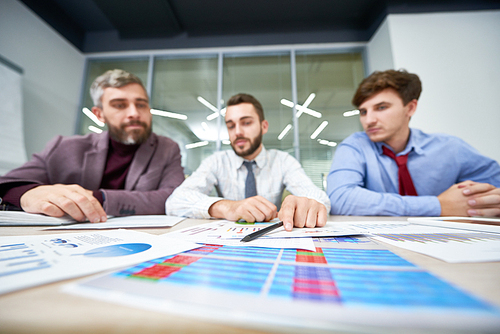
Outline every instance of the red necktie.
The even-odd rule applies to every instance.
[[[417,193],[415,188],[410,174],[407,167],[408,154],[400,156],[396,156],[394,152],[387,148],[388,147],[383,146],[383,154],[395,160],[398,166],[399,190],[400,195],[404,195],[417,196]]]

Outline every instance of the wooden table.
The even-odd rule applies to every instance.
[[[23,290],[0,296],[0,333],[117,333],[246,333],[263,333],[259,330],[237,327],[225,324],[165,313],[158,313],[79,297],[61,292],[60,289],[63,285],[76,280],[66,280],[50,284]],[[423,255],[388,245],[387,248],[396,254],[446,280],[456,284],[465,290],[500,307],[500,262],[456,264],[448,263]],[[35,235],[62,233],[74,233],[74,231],[42,231],[43,227],[0,227],[0,236]],[[152,234],[163,234],[194,225],[212,222],[208,220],[187,219],[171,228],[137,229]],[[407,220],[401,217],[330,217],[331,220]],[[272,333],[280,329],[273,328]]]

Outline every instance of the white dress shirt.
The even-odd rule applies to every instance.
[[[194,218],[210,218],[208,211],[212,204],[222,199],[235,200],[245,200],[245,182],[248,171],[243,164],[244,159],[236,155],[233,150],[226,150],[215,153],[203,161],[197,170],[182,183],[172,194],[166,202],[166,215],[182,216]],[[310,198],[324,204],[328,213],[330,209],[330,202],[326,193],[313,184],[297,160],[286,152],[272,149],[267,151],[263,146],[261,153],[253,160],[257,163],[254,168],[257,190],[257,195],[262,196],[277,206],[278,211],[281,205],[283,191],[285,188],[293,195]],[[209,196],[215,186],[218,197]]]

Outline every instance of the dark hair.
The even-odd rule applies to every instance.
[[[421,82],[419,78],[416,74],[409,73],[403,69],[396,71],[397,70],[376,71],[362,81],[357,90],[352,100],[352,104],[358,107],[365,101],[374,95],[385,89],[390,88],[395,90],[403,101],[403,105],[407,105],[411,101],[415,99],[418,100],[422,90]]]
[[[229,98],[226,105],[227,107],[244,103],[249,103],[253,105],[258,115],[259,119],[260,122],[264,121],[264,113],[263,108],[260,102],[253,96],[249,94],[241,93],[239,93]]]

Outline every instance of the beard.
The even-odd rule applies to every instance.
[[[108,129],[110,137],[114,140],[123,144],[129,145],[140,144],[144,143],[148,139],[152,132],[152,128],[147,123],[136,120],[133,120],[127,123],[123,123],[118,127],[113,126],[108,123]],[[130,125],[139,125],[143,127],[143,129],[135,129],[127,131],[126,127]]]
[[[252,140],[248,138],[242,137],[238,137],[234,140],[235,142],[240,139],[245,139],[249,141],[250,143],[250,147],[246,150],[242,151],[238,151],[238,150],[233,143],[234,142],[231,142],[231,146],[236,155],[243,157],[251,155],[259,148],[262,142],[262,129],[257,137],[256,137]]]

